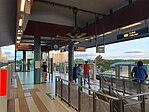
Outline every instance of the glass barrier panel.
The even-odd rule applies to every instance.
[[[63,99],[67,101],[68,101],[68,85],[64,84],[62,86],[62,91]]]
[[[71,105],[73,105],[77,110],[78,108],[78,87],[72,84],[70,84],[70,101]]]
[[[81,92],[81,112],[93,112],[93,100],[92,96],[89,96],[88,94]]]
[[[110,112],[110,107],[109,103],[108,103],[105,101],[100,99],[96,99],[96,112]]]

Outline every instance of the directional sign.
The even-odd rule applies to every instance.
[[[138,37],[144,34],[147,34],[148,32],[148,27],[134,31],[129,32],[122,34],[117,35],[117,40],[124,39],[133,38]]]

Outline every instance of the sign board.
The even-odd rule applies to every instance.
[[[16,44],[16,49],[19,50],[33,50],[33,46],[31,45],[24,45]]]
[[[148,27],[134,31],[129,32],[122,34],[117,35],[117,40],[130,38],[134,38],[142,35],[148,33]]]
[[[86,50],[86,48],[84,47],[76,47],[75,46],[74,51],[83,52],[87,51]]]
[[[35,69],[39,69],[41,67],[40,63],[42,62],[39,61],[35,61]]]
[[[105,53],[105,47],[103,46],[97,46],[96,49],[96,53]]]

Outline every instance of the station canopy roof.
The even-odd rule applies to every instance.
[[[51,47],[53,43],[57,43],[60,47],[65,46],[72,42],[77,43],[75,46],[91,47],[95,46],[95,42],[98,39],[95,39],[95,35],[102,35],[103,33],[107,33],[118,28],[126,26],[130,24],[136,23],[142,21],[143,25],[147,23],[142,20],[149,18],[149,8],[147,5],[149,2],[148,0],[25,0],[25,11],[22,13],[20,10],[22,0],[13,0],[9,7],[10,1],[8,0],[1,0],[0,6],[0,10],[1,16],[0,20],[2,24],[1,23],[0,30],[0,39],[5,38],[5,42],[0,41],[0,46],[13,44],[16,43],[32,45],[34,44],[34,38],[41,37],[41,46],[47,46]],[[111,43],[116,42],[115,38],[112,42],[110,41],[113,40],[109,38],[108,42]],[[20,18],[23,22],[22,26],[19,26]],[[98,41],[103,40],[101,37],[101,40],[99,38]],[[19,36],[22,39],[18,39]],[[76,24],[75,22],[76,19]],[[141,28],[141,23],[140,26]]]

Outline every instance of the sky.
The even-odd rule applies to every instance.
[[[75,57],[75,59],[77,58],[81,58],[85,60],[90,59],[95,59],[96,57],[96,56],[100,55],[105,59],[149,59],[149,37],[145,37],[147,38],[143,38],[129,41],[123,42],[107,45],[105,47],[105,53],[96,53],[96,51],[95,47],[93,48],[86,49],[86,52],[76,52],[74,53]],[[2,47],[2,54],[8,54],[8,56],[9,60],[10,60],[14,59],[15,53],[15,46],[13,45],[9,46]]]
[[[90,48],[86,50],[86,53],[81,53],[81,54],[77,52],[75,53],[75,57],[78,58],[82,58],[87,59],[87,58],[91,59],[95,59],[96,57],[96,56],[100,55],[105,59],[149,59],[149,37],[145,37],[147,38],[143,38],[129,41],[121,42],[113,44],[107,45],[105,47],[105,53],[96,53],[96,50],[94,46],[94,48]]]

